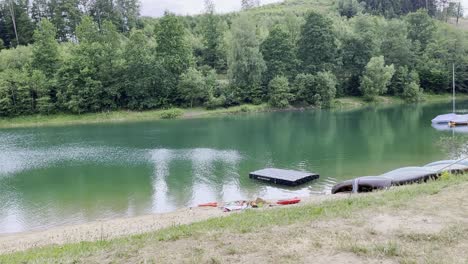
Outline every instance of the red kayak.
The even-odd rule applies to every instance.
[[[302,200],[298,198],[292,198],[294,199],[281,200],[277,201],[277,204],[282,205],[287,205],[296,204],[300,202]]]
[[[202,207],[218,207],[218,203],[216,202],[212,202],[210,203],[200,204],[197,206]]]

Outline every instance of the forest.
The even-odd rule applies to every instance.
[[[267,103],[274,107],[303,106],[330,107],[337,96],[361,96],[370,101],[381,95],[398,96],[409,102],[419,102],[423,93],[445,93],[451,90],[452,65],[455,64],[457,92],[468,93],[468,42],[466,30],[457,25],[463,14],[463,8],[459,3],[431,0],[335,0],[287,0],[281,3],[261,6],[259,0],[242,0],[242,11],[219,15],[212,0],[205,0],[205,13],[193,16],[180,16],[167,12],[160,18],[140,17],[140,2],[136,0],[0,0],[0,117],[6,117],[36,114],[71,113],[76,114],[124,109],[137,111],[173,107],[205,107],[210,109],[250,103],[255,104]]]

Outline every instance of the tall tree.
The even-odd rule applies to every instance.
[[[152,84],[152,77],[151,52],[148,39],[142,31],[133,30],[130,35],[129,40],[126,44],[124,51],[124,57],[126,61],[126,70],[124,71],[122,76],[123,96],[122,100],[124,100],[126,106],[131,109],[141,110],[153,108],[158,106],[157,94],[154,90]]]
[[[57,95],[59,102],[63,109],[75,113],[94,112],[103,110],[103,103],[108,101],[103,90],[103,85],[98,76],[99,67],[102,62],[102,47],[100,44],[101,37],[97,26],[90,17],[85,16],[77,28],[77,37],[80,43],[73,48],[71,56],[65,61],[58,73],[58,86],[60,89]]]
[[[10,0],[8,1],[0,2],[0,36],[3,40],[5,45],[8,47],[22,45],[26,45],[32,43],[33,37],[34,26],[29,16],[29,1],[25,0]]]
[[[178,84],[180,75],[188,70],[188,69],[193,63],[192,51],[187,39],[185,28],[180,18],[170,13],[166,12],[163,18],[160,19],[159,25],[156,29],[156,43],[157,41],[156,53],[157,59],[160,61],[164,71],[160,74],[165,76],[164,83],[160,84],[160,87],[165,87],[162,92],[162,96],[167,103],[174,103],[179,96],[176,89]]]
[[[339,73],[344,85],[343,89],[346,94],[355,95],[359,95],[359,79],[366,65],[369,61],[371,57],[375,56],[380,53],[381,35],[378,29],[381,21],[378,17],[365,15],[367,16],[357,16],[348,21],[352,24],[352,31],[341,37],[341,49],[342,69]]]
[[[295,48],[293,44],[289,39],[288,34],[281,26],[277,25],[270,31],[269,35],[261,45],[261,51],[267,67],[264,77],[265,83],[269,83],[275,76],[284,76],[291,80],[296,74],[297,59],[295,53]]]
[[[408,30],[408,35],[409,39],[420,44],[423,50],[427,46],[431,39],[434,33],[435,29],[435,23],[431,18],[426,10],[421,9],[416,12],[411,13],[406,16],[406,20],[409,25]]]
[[[116,10],[120,20],[119,25],[116,25],[118,29],[122,32],[130,32],[131,29],[137,27],[139,14],[140,10],[140,4],[138,0],[116,0]]]
[[[389,64],[393,64],[397,67],[406,65],[408,66],[414,64],[415,56],[412,49],[411,41],[407,37],[408,34],[407,25],[404,21],[392,19],[388,21],[386,25],[383,28],[383,39],[381,49],[387,63]]]
[[[32,66],[34,69],[42,71],[48,78],[52,77],[55,73],[59,65],[58,66],[59,59],[58,44],[56,40],[56,30],[53,24],[47,19],[43,19],[39,24],[37,28],[34,33],[34,37],[35,43],[33,47],[32,62]]]
[[[298,57],[302,62],[302,67],[304,71],[313,73],[326,70],[332,70],[336,60],[337,52],[336,37],[333,31],[331,20],[323,15],[315,12],[310,12],[307,17],[305,25],[303,27],[301,37],[298,44]]]
[[[247,15],[241,15],[233,21],[231,29],[231,35],[232,39],[230,45],[228,53],[228,74],[232,85],[238,89],[239,96],[242,101],[249,102],[259,102],[264,95],[260,90],[262,75],[266,68],[262,55],[259,49],[259,43],[256,34],[256,30],[254,22]]]
[[[49,9],[51,14],[50,21],[54,24],[57,29],[57,36],[60,41],[66,41],[75,38],[75,31],[77,26],[81,20],[82,14],[79,8],[79,0],[51,0],[49,5]]]
[[[206,0],[205,3],[206,12],[201,21],[203,40],[205,48],[203,52],[203,62],[211,67],[220,71],[225,70],[226,64],[226,57],[222,50],[223,33],[222,22],[219,16],[215,15],[215,6],[213,0]]]
[[[52,15],[50,11],[50,5],[49,0],[34,0],[33,2],[32,0],[31,13],[31,17],[33,22],[37,25],[40,23],[43,18],[51,19]]]

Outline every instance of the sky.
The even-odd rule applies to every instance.
[[[148,16],[157,17],[162,16],[165,10],[167,10],[180,15],[194,14],[198,14],[204,11],[204,0],[141,0],[141,14],[144,16]],[[214,0],[216,7],[217,12],[222,13],[233,11],[240,10],[241,0]],[[465,18],[468,14],[468,0],[461,0],[462,6],[464,6],[465,12]],[[266,4],[276,2],[280,2],[283,0],[261,0],[261,4]]]
[[[165,10],[167,10],[180,15],[195,14],[202,13],[204,9],[204,0],[141,0],[141,14],[144,16],[150,16],[155,17],[162,16]],[[233,11],[240,10],[241,4],[241,0],[214,0],[216,7],[216,12],[223,13]],[[283,2],[280,0],[261,0],[261,4],[266,4],[276,2]]]

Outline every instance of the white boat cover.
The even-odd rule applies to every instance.
[[[464,114],[466,115],[457,115],[451,120],[450,120],[451,122],[460,123],[468,123],[468,114]]]
[[[433,124],[441,124],[448,123],[454,119],[457,115],[458,114],[452,113],[448,114],[446,114],[440,115],[431,120]]]

